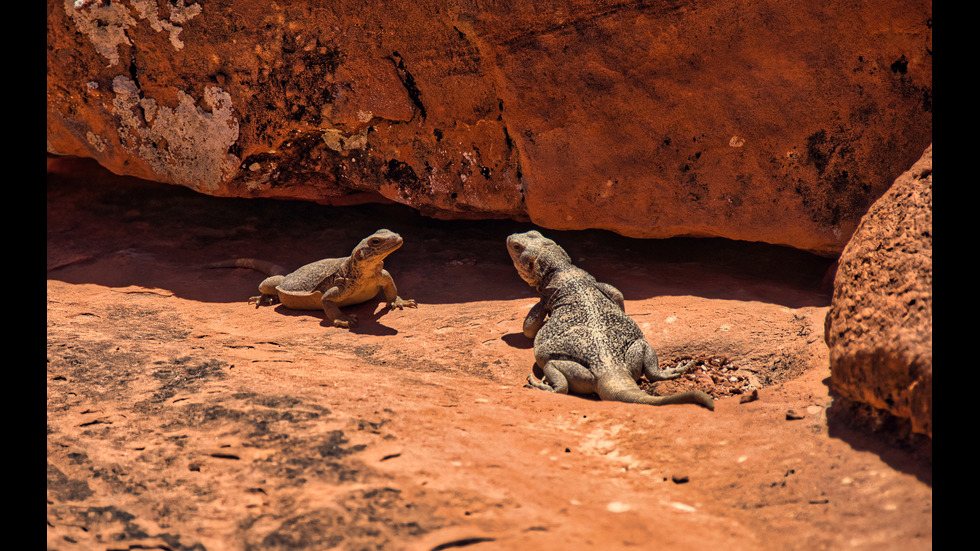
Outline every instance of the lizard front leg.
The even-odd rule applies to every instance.
[[[403,299],[398,296],[397,288],[389,272],[383,269],[381,273],[382,281],[381,286],[385,296],[389,308],[394,309],[402,309],[405,307],[417,308],[417,302],[413,299]]]
[[[624,294],[615,287],[607,283],[597,282],[596,284],[600,291],[608,297],[615,303],[616,303],[623,312],[625,312]]]
[[[331,287],[321,298],[321,304],[325,314],[325,320],[337,327],[350,328],[356,327],[357,323],[357,316],[353,314],[347,315],[343,314],[335,301],[339,299],[340,287]]]
[[[548,313],[546,309],[547,299],[542,299],[530,309],[523,323],[523,334],[530,339],[534,339],[537,333],[543,325],[547,317]]]

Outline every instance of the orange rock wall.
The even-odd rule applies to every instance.
[[[710,236],[784,244],[825,254],[838,254],[868,207],[932,140],[931,2],[730,2],[496,1],[330,2],[180,4],[171,8],[144,1],[97,2],[76,10],[71,0],[48,0],[48,152],[92,157],[114,172],[183,185],[211,195],[294,198],[334,204],[392,200],[442,218],[509,217],[556,229],[602,228],[637,237]]]

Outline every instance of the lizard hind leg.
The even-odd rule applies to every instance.
[[[640,369],[650,382],[674,379],[686,372],[693,366],[695,360],[682,361],[675,367],[662,370],[658,367],[657,357],[652,347],[643,339],[638,339],[631,344],[627,352],[627,366],[634,378],[638,378]],[[713,411],[714,407],[713,399],[705,393],[700,391],[689,391],[663,397],[650,396],[638,388],[642,395],[630,389],[618,393],[618,399],[654,405],[685,404],[697,404]]]
[[[284,279],[284,275],[275,275],[265,278],[259,285],[259,290],[261,295],[250,297],[248,301],[249,304],[255,303],[256,306],[269,305],[279,302],[278,292],[276,288]]]
[[[695,362],[693,359],[683,362],[672,368],[660,369],[656,353],[646,340],[641,338],[631,344],[626,355],[627,366],[634,379],[638,379],[641,372],[651,382],[661,381],[674,379],[689,371]]]
[[[273,275],[263,280],[259,285],[259,291],[264,295],[278,295],[277,286],[282,283],[284,276],[282,275]]]
[[[593,374],[584,366],[574,361],[568,360],[548,360],[543,363],[542,369],[544,376],[542,381],[535,381],[533,374],[528,376],[528,382],[532,387],[561,394],[567,394],[571,392],[579,394],[584,394],[595,392],[595,380]],[[538,361],[538,366],[543,362]]]

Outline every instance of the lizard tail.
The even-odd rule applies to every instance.
[[[714,410],[713,398],[701,391],[694,390],[682,392],[667,396],[659,397],[647,395],[648,399],[641,403],[656,405],[683,404],[698,404],[712,411]]]
[[[271,262],[250,258],[237,258],[234,259],[210,263],[202,266],[204,268],[246,268],[258,271],[268,276],[285,275],[289,272],[284,268]]]
[[[698,404],[712,411],[714,407],[713,398],[701,391],[688,391],[662,397],[649,395],[637,386],[635,381],[625,375],[619,376],[611,376],[601,377],[597,383],[597,392],[602,400],[616,401],[654,405],[689,404]]]

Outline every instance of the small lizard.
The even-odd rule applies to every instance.
[[[259,291],[263,294],[249,298],[249,304],[268,305],[278,302],[291,309],[315,310],[323,309],[327,321],[338,327],[351,328],[357,325],[357,317],[353,314],[343,315],[339,308],[365,302],[375,297],[382,289],[389,308],[417,307],[416,300],[399,298],[396,286],[389,272],[383,269],[383,259],[403,245],[401,236],[386,229],[381,229],[359,242],[349,257],[324,259],[306,265],[290,273],[283,268],[270,262],[249,258],[241,258],[207,264],[204,268],[229,268],[238,267],[254,269],[269,276],[259,284]]]
[[[677,378],[691,367],[694,360],[663,370],[659,369],[656,354],[636,322],[626,315],[623,294],[611,285],[599,282],[587,272],[573,265],[569,256],[560,246],[536,231],[511,234],[506,241],[508,252],[521,278],[544,296],[529,312],[523,324],[523,334],[534,341],[534,358],[544,374],[543,382],[530,375],[527,382],[534,388],[565,394],[569,391],[580,394],[597,393],[602,400],[658,405],[692,403],[714,410],[713,399],[702,391],[689,391],[663,397],[651,396],[638,387],[636,382],[643,373],[651,382]]]

